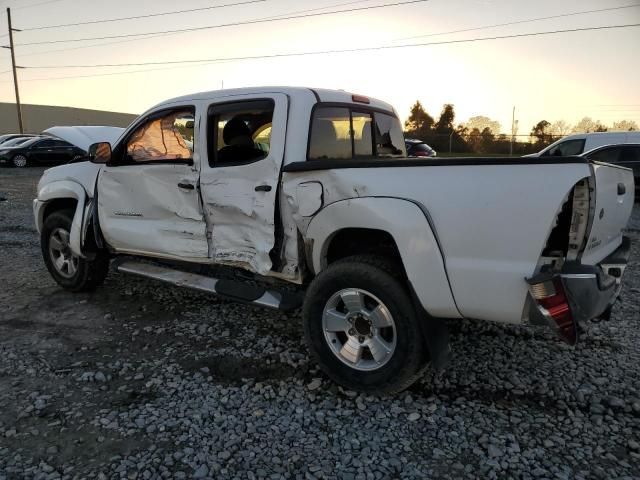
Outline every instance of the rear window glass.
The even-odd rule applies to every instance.
[[[376,127],[376,152],[377,156],[386,157],[402,157],[406,155],[403,132],[399,122],[397,118],[390,115],[379,113],[375,113]]]
[[[569,140],[562,142],[558,144],[554,147],[546,151],[544,156],[563,156],[578,155],[582,153],[584,148],[585,140],[583,139],[579,139],[577,140]]]
[[[640,147],[625,147],[622,152],[620,159],[620,163],[635,162],[640,162]]]
[[[308,160],[365,158],[378,157],[406,157],[406,149],[403,135],[399,120],[395,116],[377,112],[370,112],[354,110],[348,107],[316,107],[313,116],[309,144]]]
[[[256,100],[210,106],[208,117],[208,145],[210,166],[227,166],[248,164],[266,158],[271,150],[271,140],[272,126],[275,104],[270,100]]]
[[[617,147],[615,148],[608,148],[602,149],[589,155],[589,160],[592,160],[607,163],[616,163],[619,159],[621,148]]]

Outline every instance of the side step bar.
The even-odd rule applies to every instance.
[[[220,279],[173,269],[168,267],[127,260],[118,264],[116,268],[119,272],[132,274],[165,282],[178,286],[185,287],[208,293],[212,293],[231,300],[287,311],[295,310],[302,305],[302,295],[267,290],[262,287],[231,280]]]

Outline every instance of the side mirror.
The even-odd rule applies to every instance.
[[[111,159],[112,155],[112,151],[110,143],[106,142],[100,142],[98,143],[92,144],[89,148],[88,154],[92,163],[97,164],[104,164],[108,163]]]

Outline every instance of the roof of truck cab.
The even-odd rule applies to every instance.
[[[154,109],[160,106],[178,103],[193,100],[210,100],[239,95],[256,95],[270,93],[279,93],[284,94],[291,98],[295,102],[295,98],[307,99],[311,96],[315,97],[316,101],[322,102],[341,103],[352,103],[356,105],[368,106],[381,109],[395,113],[393,106],[386,102],[358,93],[354,93],[341,90],[337,90],[303,87],[271,86],[265,86],[263,87],[253,87],[217,90],[190,94],[167,100],[155,106]],[[353,101],[353,95],[364,97],[370,100],[368,104]]]

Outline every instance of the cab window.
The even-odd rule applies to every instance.
[[[194,108],[182,108],[154,115],[147,121],[137,128],[129,138],[126,145],[126,159],[130,162],[138,163],[159,162],[189,162],[193,161],[194,135]]]
[[[226,166],[247,164],[266,158],[271,150],[271,137],[273,117],[275,104],[272,100],[253,100],[251,101],[240,102],[218,105],[213,105],[209,108],[207,124],[207,142],[209,166]]]

